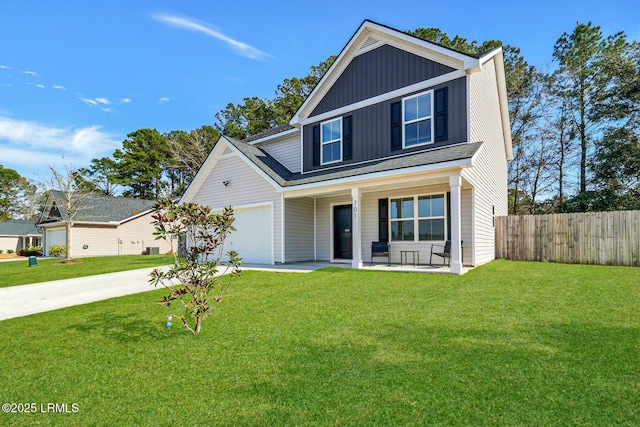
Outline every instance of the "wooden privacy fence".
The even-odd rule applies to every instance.
[[[564,214],[530,215],[508,216],[496,218],[496,257],[514,260],[523,260],[552,261],[565,263],[619,265],[626,266],[640,266],[640,211],[617,211],[615,212],[596,212]]]

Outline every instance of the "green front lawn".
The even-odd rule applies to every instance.
[[[204,325],[202,334],[193,337],[177,325],[170,331],[164,330],[165,314],[179,310],[155,305],[164,291],[156,291],[0,322],[0,401],[36,404],[38,414],[0,413],[0,425],[146,425],[310,426],[339,425],[357,426],[446,425],[473,426],[495,425],[566,426],[640,425],[640,269],[497,261],[460,276],[378,272],[331,268],[308,274],[245,271]],[[78,413],[42,413],[40,405],[50,403],[77,404]]]
[[[26,258],[15,261],[0,262],[0,288],[5,287],[78,277],[129,270],[166,265],[171,262],[171,255],[128,255],[124,256],[94,257],[73,259],[78,263],[68,264],[60,264],[64,259],[56,258],[38,259],[38,266],[29,267],[29,260]]]

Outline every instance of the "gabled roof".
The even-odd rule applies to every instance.
[[[39,235],[41,234],[37,228],[35,220],[11,220],[7,221],[0,221],[0,236],[28,236]]]
[[[94,194],[92,194],[80,201],[80,209],[74,221],[78,222],[101,223],[121,223],[146,213],[152,210],[156,202],[152,200],[145,200],[133,198],[116,197]],[[65,220],[65,214],[64,210],[60,209],[61,218],[49,218],[48,216],[53,206],[61,206],[64,199],[64,195],[61,191],[55,190],[51,190],[43,213],[39,222],[40,224],[52,221]]]
[[[182,197],[181,202],[192,201],[194,194],[203,184],[227,147],[278,190],[295,189],[299,186],[325,183],[329,184],[333,181],[361,176],[366,179],[376,173],[391,173],[398,170],[430,169],[448,166],[463,167],[471,165],[473,158],[482,146],[482,142],[456,144],[419,152],[380,159],[307,173],[292,172],[266,152],[257,146],[228,137],[221,136],[207,159],[198,172]]]
[[[313,90],[294,115],[289,123],[293,126],[300,127],[307,121],[314,110],[355,57],[384,44],[388,44],[454,68],[457,73],[468,74],[481,70],[484,65],[492,59],[495,59],[497,85],[506,158],[512,161],[512,143],[504,69],[504,61],[502,47],[477,55],[470,55],[420,38],[378,23],[366,19],[354,34]]]
[[[313,110],[317,104],[324,96],[355,57],[383,44],[389,44],[449,66],[457,70],[471,70],[480,67],[480,57],[463,53],[374,22],[366,19],[354,34],[333,63],[298,110],[290,122],[294,126],[301,123]]]

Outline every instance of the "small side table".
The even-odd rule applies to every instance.
[[[403,250],[405,251],[400,251],[400,256],[401,266],[404,266],[405,264],[409,265],[408,258],[408,254],[412,254],[412,263],[414,267],[418,264],[419,264],[419,251],[417,250]]]

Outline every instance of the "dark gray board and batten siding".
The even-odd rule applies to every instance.
[[[311,117],[386,93],[455,71],[453,68],[421,57],[388,45],[384,45],[371,51],[355,57],[310,115]]]
[[[352,116],[352,155],[351,160],[313,167],[313,127],[317,122],[303,127],[303,171],[309,171],[383,158],[395,155],[426,150],[467,141],[467,95],[467,79],[463,77],[429,88],[436,90],[448,86],[448,139],[430,144],[397,151],[391,151],[391,119],[390,114],[391,104],[402,99],[402,97],[392,99],[343,114],[341,117]]]

